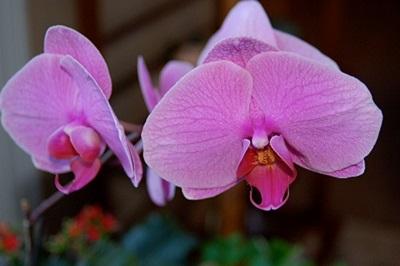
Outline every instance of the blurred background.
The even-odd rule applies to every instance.
[[[334,259],[341,258],[350,265],[400,265],[400,191],[399,161],[400,139],[399,113],[400,79],[400,6],[397,0],[372,1],[368,0],[266,0],[261,1],[268,13],[274,27],[290,32],[313,44],[336,61],[344,72],[354,75],[367,84],[377,104],[384,112],[384,123],[377,145],[367,160],[366,173],[361,177],[345,180],[340,180],[301,170],[296,181],[291,187],[291,195],[286,205],[277,211],[265,213],[254,208],[248,201],[248,189],[244,184],[216,198],[194,202],[185,200],[179,190],[175,199],[161,210],[150,202],[143,182],[139,189],[133,189],[129,180],[114,164],[108,165],[100,176],[86,188],[64,199],[46,214],[45,231],[56,231],[64,215],[74,215],[84,204],[97,203],[113,211],[126,228],[143,220],[149,212],[160,211],[173,215],[189,230],[204,235],[238,232],[251,235],[262,234],[268,237],[280,237],[303,245],[307,254],[315,259],[319,265],[326,265]],[[1,0],[0,5],[0,87],[33,56],[41,52],[45,31],[50,25],[63,24],[75,28],[90,38],[102,52],[109,66],[113,81],[112,105],[121,120],[143,124],[147,114],[137,83],[136,62],[138,56],[142,54],[155,76],[167,60],[177,58],[194,62],[207,39],[219,26],[227,12],[238,1],[232,0],[112,0]],[[19,199],[26,198],[35,206],[40,200],[55,191],[52,177],[34,170],[29,158],[16,146],[1,127],[0,135],[0,219],[17,224],[20,220]]]

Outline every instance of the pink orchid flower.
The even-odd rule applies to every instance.
[[[97,48],[84,36],[72,29],[62,26],[55,26],[48,29],[44,43],[44,53],[37,56],[31,60],[7,82],[0,95],[0,104],[3,126],[17,144],[32,157],[34,165],[41,170],[56,174],[55,182],[57,189],[66,194],[79,190],[95,178],[101,166],[100,156],[107,146],[113,151],[120,161],[126,173],[136,186],[140,180],[142,168],[139,156],[133,146],[127,139],[121,126],[108,101],[111,94],[111,80],[106,63]],[[74,172],[74,179],[68,184],[64,186],[60,184],[58,174],[65,173],[70,171]]]
[[[334,62],[316,49],[295,37],[273,30],[265,13],[256,1],[242,1],[230,12],[222,27],[210,40],[199,61],[203,63],[184,76],[163,98],[149,115],[142,133],[145,161],[158,174],[182,189],[184,195],[189,199],[201,199],[216,196],[244,180],[250,185],[250,201],[261,210],[275,210],[282,206],[288,198],[289,185],[296,179],[296,165],[315,172],[339,178],[346,178],[361,175],[365,168],[364,158],[369,154],[377,140],[382,121],[382,113],[373,101],[371,94],[362,82],[340,71]]]
[[[192,65],[186,62],[174,60],[167,63],[162,70],[160,74],[159,87],[158,89],[153,86],[149,72],[142,57],[140,57],[138,61],[138,74],[142,93],[147,107],[150,113],[159,101],[178,80],[192,69]],[[175,186],[169,182],[163,179],[158,175],[148,166],[146,175],[147,189],[150,197],[155,204],[159,206],[164,206],[168,201],[172,200],[175,194]]]

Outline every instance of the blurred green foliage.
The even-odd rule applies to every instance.
[[[100,230],[101,234],[87,234],[89,229],[98,228],[98,222],[94,223],[90,222],[90,227],[84,226],[89,221],[97,221],[99,210],[92,209],[89,216],[85,216],[84,223],[78,223],[79,227],[73,226],[72,220],[66,220],[62,229],[57,235],[50,238],[48,242],[44,245],[45,249],[40,251],[40,266],[191,266],[195,265],[200,266],[311,266],[316,265],[303,256],[302,248],[279,239],[267,240],[263,237],[248,238],[236,233],[226,237],[218,237],[204,243],[193,235],[180,228],[171,218],[158,214],[152,214],[141,224],[134,227],[117,240],[113,239],[112,234],[113,230]],[[22,265],[22,256],[5,256],[0,254],[0,266],[17,266]],[[346,266],[342,263],[338,263],[334,266]]]
[[[222,238],[217,238],[205,244],[202,249],[201,261],[203,261],[202,266],[284,266],[312,266],[314,264],[304,258],[303,259],[301,247],[291,245],[284,241],[280,240],[273,240],[268,242],[263,238],[255,238],[247,239],[238,234],[235,234],[230,236]]]

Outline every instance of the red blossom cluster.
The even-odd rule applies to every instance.
[[[94,242],[98,240],[103,236],[113,232],[117,229],[118,225],[117,221],[113,215],[106,213],[98,206],[86,206],[67,226],[67,233],[70,238],[78,238],[83,237],[89,241]]]
[[[21,242],[17,235],[13,232],[7,224],[3,223],[0,222],[0,253],[3,252],[7,254],[14,254],[18,251],[21,246]]]

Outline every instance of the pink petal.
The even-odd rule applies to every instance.
[[[150,74],[148,70],[144,61],[143,57],[139,57],[138,60],[138,65],[137,65],[139,81],[143,97],[145,101],[145,103],[149,111],[152,111],[155,106],[161,98],[160,93],[159,91],[155,89],[152,83]]]
[[[124,131],[113,111],[106,97],[93,78],[80,63],[70,56],[65,56],[61,63],[63,69],[72,77],[76,84],[80,89],[79,94],[83,107],[83,112],[85,116],[87,124],[97,132],[108,146],[115,154],[120,161],[127,175],[130,177],[134,177],[134,167],[132,158]]]
[[[247,67],[253,77],[254,87],[253,100],[264,112],[271,127],[271,132],[280,133],[288,145],[295,163],[318,172],[333,172],[358,163],[370,152],[376,142],[382,121],[382,114],[373,101],[370,93],[364,84],[358,80],[337,70],[289,53],[282,52],[259,54],[250,60]]]
[[[198,63],[201,64],[216,44],[224,39],[238,37],[247,37],[255,39],[276,47],[276,42],[274,33],[268,17],[260,3],[257,1],[240,1],[229,13],[225,19],[222,26],[209,40],[199,58]]]
[[[102,141],[100,137],[96,131],[89,127],[84,126],[80,125],[70,125],[63,128],[70,138],[72,144],[75,149],[79,154],[81,159],[86,162],[90,163],[99,157],[102,149]]]
[[[147,164],[168,181],[180,187],[201,188],[208,188],[225,186],[235,181],[236,177],[236,170],[242,155],[242,145],[243,133],[241,127],[247,117],[250,101],[252,83],[250,75],[242,68],[232,63],[225,61],[220,61],[199,66],[186,75],[167,93],[149,116],[144,126],[142,136],[144,147],[144,157]]]
[[[93,43],[80,33],[72,29],[65,26],[58,25],[49,28],[46,34],[44,44],[44,52],[63,55],[70,55],[84,66],[88,71],[92,75],[103,91],[107,98],[110,98],[112,90],[112,84],[111,79],[107,65],[104,59],[97,48],[95,47]]]
[[[130,153],[132,160],[132,165],[134,165],[134,173],[132,177],[131,178],[132,184],[136,187],[138,187],[142,179],[143,175],[143,168],[141,160],[139,155],[135,147],[132,143],[127,140]]]
[[[49,137],[47,145],[48,149],[49,156],[58,159],[70,159],[77,156],[78,154],[72,144],[70,138],[64,131],[64,126],[63,126],[57,130],[50,136]]]
[[[59,160],[52,158],[49,156],[45,158],[36,157],[32,157],[32,160],[35,167],[44,171],[46,171],[52,173],[56,173],[60,174],[62,173],[66,173],[70,171],[70,159],[68,160]]]
[[[356,164],[350,166],[343,169],[339,170],[329,173],[322,173],[324,174],[339,178],[347,178],[352,177],[359,176],[363,174],[365,170],[365,162],[363,159],[362,161]]]
[[[166,205],[167,202],[172,200],[175,194],[175,186],[167,181],[161,178],[149,168],[147,168],[147,173],[146,177],[147,187],[148,192],[151,199],[156,205],[161,207]]]
[[[237,172],[236,174],[239,178],[247,176],[255,167],[257,165],[254,160],[254,159],[257,155],[256,150],[253,148],[249,148],[246,152],[242,157],[240,163],[237,168]]]
[[[182,188],[182,192],[185,197],[186,198],[190,200],[198,200],[210,198],[217,196],[228,190],[238,184],[242,179],[222,187],[210,188],[206,189],[188,188]]]
[[[278,30],[274,30],[278,48],[284,51],[291,52],[301,55],[325,65],[330,66],[334,68],[339,68],[336,63],[336,62],[311,45],[295,36]]]
[[[43,54],[34,58],[30,61],[7,82],[0,95],[0,106],[2,114],[2,123],[5,129],[19,146],[37,160],[36,166],[43,170],[58,174],[61,165],[52,166],[47,148],[47,143],[50,136],[61,127],[71,121],[78,115],[77,104],[77,88],[70,78],[60,67],[60,62],[61,56],[48,54]],[[61,168],[65,169],[64,162]]]
[[[95,178],[101,167],[101,163],[99,159],[97,159],[90,163],[84,161],[79,159],[77,159],[71,162],[71,169],[74,174],[74,179],[68,184],[64,186],[60,184],[60,179],[58,175],[56,175],[55,180],[55,185],[59,191],[65,194],[69,194],[76,191],[81,189],[89,183]]]
[[[294,177],[296,174],[296,170],[293,163],[292,156],[288,149],[282,136],[276,135],[270,139],[270,143],[271,147],[273,150],[293,173]]]
[[[193,69],[193,65],[189,63],[184,61],[172,60],[167,63],[163,68],[160,75],[160,85],[159,83],[161,96],[162,96],[171,88],[176,84],[178,80],[191,70]]]
[[[251,187],[250,198],[251,202],[258,208],[264,210],[275,210],[282,206],[286,202],[289,195],[289,186],[295,179],[295,174],[281,161],[279,159],[277,163],[271,166],[258,166],[245,178]]]
[[[205,63],[221,60],[226,60],[231,61],[243,67],[245,67],[248,61],[254,56],[262,52],[277,51],[277,49],[263,42],[250,38],[245,38],[232,38],[226,39],[222,41],[215,45],[213,49],[209,52],[204,62]]]

